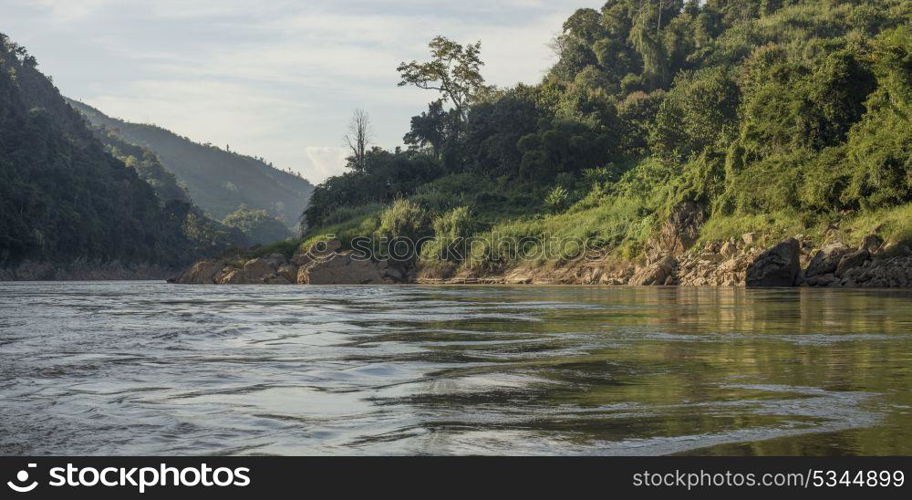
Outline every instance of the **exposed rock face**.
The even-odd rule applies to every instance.
[[[747,268],[760,250],[751,248],[743,237],[740,242],[734,239],[728,241],[720,245],[716,243],[708,243],[700,253],[691,252],[680,260],[677,275],[677,284],[683,286],[742,286],[745,282]]]
[[[289,283],[294,283],[297,281],[298,267],[292,264],[284,264],[277,267],[276,271],[278,276],[282,278]]]
[[[746,275],[746,286],[751,287],[764,287],[793,286],[801,270],[800,265],[800,244],[796,239],[790,238],[762,253],[748,267]]]
[[[664,256],[679,257],[692,247],[699,237],[699,232],[705,220],[703,209],[700,205],[692,202],[681,202],[675,206],[660,231],[647,245],[647,257],[650,262],[659,262]]]
[[[840,278],[846,276],[847,272],[851,269],[862,266],[866,261],[870,260],[871,256],[870,252],[864,248],[860,248],[860,249],[842,256],[835,270],[835,275]]]
[[[177,277],[170,280],[172,282],[187,284],[284,284],[293,283],[297,268],[291,268],[283,254],[273,254],[264,257],[249,259],[241,265],[220,261],[204,260],[196,263]]]
[[[276,261],[265,258],[256,258],[248,261],[244,264],[243,271],[249,278],[255,282],[264,280],[269,276],[275,273],[276,269]]]
[[[187,284],[212,284],[216,283],[216,277],[221,272],[226,263],[219,261],[203,260],[194,264],[178,276],[174,278],[169,279],[169,282]]]
[[[847,271],[845,276],[838,285],[846,287],[881,288],[912,287],[912,256],[906,256],[883,258],[875,258],[861,267],[853,268]]]
[[[805,272],[805,277],[809,280],[812,278],[835,273],[840,260],[847,254],[851,252],[851,248],[840,242],[825,245],[818,251],[814,255],[808,265]]]
[[[221,284],[249,284],[253,283],[248,276],[244,273],[243,269],[232,268],[228,267],[216,278],[216,283]]]
[[[360,258],[352,252],[340,252],[329,258],[313,260],[306,265],[299,268],[297,275],[297,283],[302,284],[383,284],[402,282],[400,274],[391,270],[387,263],[373,261],[368,259]]]
[[[826,244],[817,251],[802,237],[790,238],[767,250],[756,245],[759,240],[752,232],[726,241],[709,242],[700,249],[691,248],[677,257],[670,254],[693,246],[702,216],[694,204],[681,204],[665,226],[664,237],[653,240],[652,252],[655,256],[660,243],[670,245],[668,251],[640,266],[628,260],[602,258],[555,264],[522,266],[507,270],[501,275],[479,274],[468,269],[448,269],[446,277],[425,268],[418,270],[413,266],[364,259],[350,251],[341,251],[337,240],[328,241],[305,252],[298,251],[290,260],[280,253],[242,261],[206,260],[198,262],[171,281],[180,283],[261,284],[378,284],[419,282],[423,283],[544,284],[727,286],[767,287],[776,286],[855,287],[912,287],[912,248],[902,243],[885,247],[883,240],[875,235],[866,236],[858,249],[853,249],[840,242]]]
[[[630,279],[629,284],[634,286],[655,285],[669,285],[673,283],[674,272],[677,265],[677,260],[670,256],[667,256],[658,262],[646,266],[638,270]]]

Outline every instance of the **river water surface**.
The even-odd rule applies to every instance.
[[[0,454],[576,454],[603,455],[708,454],[912,454],[912,292],[794,289],[771,290],[660,288],[345,286],[184,286],[153,282],[0,283]]]

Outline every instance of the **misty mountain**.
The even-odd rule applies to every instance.
[[[133,123],[110,117],[97,109],[83,103],[70,99],[69,103],[86,117],[93,126],[100,127],[128,142],[148,149],[156,154],[165,168],[172,173],[185,188],[193,202],[214,218],[221,220],[241,208],[263,210],[279,219],[288,227],[295,228],[313,190],[313,185],[301,177],[278,169],[261,159],[234,153],[209,144],[200,144],[155,125]]]

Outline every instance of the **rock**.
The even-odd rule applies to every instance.
[[[735,255],[738,251],[737,247],[733,241],[729,241],[724,243],[719,251],[720,254],[724,257],[729,258]]]
[[[278,267],[276,271],[278,275],[283,277],[290,283],[294,283],[297,281],[298,267],[294,265],[289,264],[285,264]]]
[[[667,256],[659,262],[646,266],[638,270],[630,279],[629,284],[635,286],[660,285],[664,285],[668,278],[672,277],[676,266],[677,262],[673,257]]]
[[[264,282],[266,278],[275,273],[276,269],[272,262],[266,258],[255,258],[246,262],[243,269],[244,273],[250,282]]]
[[[814,287],[823,287],[830,286],[838,281],[834,273],[829,273],[814,276],[806,279],[806,285]]]
[[[700,205],[692,202],[681,202],[676,205],[657,235],[647,243],[647,256],[650,261],[660,260],[664,256],[678,257],[684,254],[696,241],[699,236],[699,232],[705,220],[703,209]]]
[[[303,265],[298,268],[296,275],[295,283],[300,284],[307,284],[309,281],[309,270],[307,265]]]
[[[840,260],[835,271],[836,277],[843,277],[850,269],[862,266],[871,256],[869,250],[861,248],[853,252],[844,255]]]
[[[310,264],[299,268],[296,281],[301,284],[370,284],[393,283],[397,282],[389,271],[389,266],[384,262],[379,262],[361,257],[357,258],[352,252],[341,252],[332,257],[324,260],[314,260]]]
[[[225,264],[220,261],[203,260],[194,264],[188,269],[175,278],[170,279],[168,282],[186,284],[214,284],[217,276],[223,268]]]
[[[851,251],[849,247],[840,242],[836,242],[824,246],[817,252],[813,256],[806,269],[805,275],[809,279],[815,276],[834,273],[842,257]]]
[[[219,284],[249,284],[253,283],[244,271],[243,269],[232,268],[228,268],[215,280]]]
[[[269,284],[293,284],[294,282],[288,279],[283,275],[279,274],[275,274],[265,278],[264,283]]]
[[[265,262],[274,268],[277,268],[281,266],[286,264],[289,260],[282,254],[278,253],[274,253],[262,258]]]
[[[304,266],[309,264],[313,259],[312,255],[308,251],[299,251],[294,254],[290,260],[293,265],[298,266]]]
[[[750,265],[747,270],[746,283],[747,287],[764,287],[793,286],[800,271],[799,259],[800,255],[800,249],[799,242],[793,238],[790,238],[761,253]]]

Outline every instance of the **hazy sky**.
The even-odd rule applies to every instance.
[[[278,167],[295,169],[316,182],[342,170],[344,151],[341,147],[346,125],[353,108],[364,107],[372,116],[377,144],[390,147],[400,144],[411,117],[424,109],[433,96],[427,91],[396,87],[399,61],[426,58],[426,43],[438,33],[462,42],[481,40],[487,82],[507,87],[518,82],[537,83],[555,58],[547,44],[577,7],[597,7],[604,2],[588,0],[487,0],[430,1],[306,0],[0,0],[0,29],[36,56],[41,70],[52,77],[63,94],[97,107],[109,115],[131,121],[154,123],[201,142],[210,142],[274,162]]]

